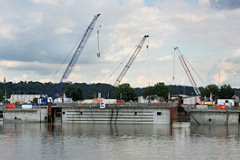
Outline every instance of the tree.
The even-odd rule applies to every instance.
[[[210,93],[212,93],[213,99],[214,100],[218,98],[219,96],[219,90],[218,86],[214,84],[211,84],[209,85],[203,89],[201,91],[201,97],[205,97],[209,98],[210,97]]]
[[[149,86],[149,87],[144,88],[142,94],[143,98],[148,99],[154,100],[156,98],[155,89],[153,86]]]
[[[38,102],[38,98],[34,97],[36,98],[33,98],[33,103],[37,104]]]
[[[158,97],[162,97],[166,100],[170,91],[170,89],[162,82],[160,82],[154,85],[154,92]]]
[[[73,101],[82,100],[83,99],[82,92],[81,88],[80,87],[76,87],[70,86],[66,89],[66,93],[65,91],[67,97],[72,98]]]
[[[132,89],[128,83],[124,83],[126,84],[122,84],[117,87],[114,92],[114,98],[118,99],[122,99],[126,101],[127,103],[127,101],[131,101],[132,99],[132,101],[136,100],[137,94],[136,96],[136,92],[133,88]]]
[[[233,98],[234,94],[234,90],[232,89],[230,85],[223,84],[225,85],[221,86],[219,96],[219,98],[224,99],[229,99]]]
[[[3,102],[4,98],[3,97],[3,93],[1,89],[0,92],[0,102]]]

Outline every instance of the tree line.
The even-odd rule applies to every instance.
[[[96,83],[92,84],[80,83],[74,83],[68,82],[70,83],[64,83],[62,89],[60,93],[57,93],[60,95],[65,92],[68,97],[74,97],[73,100],[82,99],[90,99],[98,97],[98,93],[100,92],[102,97],[107,98],[112,98],[123,99],[127,101],[135,101],[139,95],[149,99],[155,99],[156,97],[160,97],[166,100],[169,92],[172,95],[176,95],[183,94],[191,96],[196,94],[191,86],[186,86],[166,85],[161,82],[155,84],[155,85],[142,88],[133,88],[128,84],[121,84],[116,88],[110,84]],[[11,94],[38,94],[47,95],[52,97],[55,93],[56,88],[58,84],[49,82],[47,83],[35,82],[29,81],[31,82],[26,82],[20,81],[22,82],[14,83],[10,82],[4,83],[0,83],[0,101],[2,101],[5,94],[6,93],[7,98],[10,98]],[[205,87],[200,87],[202,97],[210,97],[210,92],[214,98],[230,98],[234,95],[240,95],[240,89],[232,89],[230,85],[223,85],[219,89],[217,85],[212,84]]]

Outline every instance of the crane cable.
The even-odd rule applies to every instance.
[[[190,63],[186,58],[183,54],[183,56],[184,58],[189,65],[190,67],[197,76],[202,83],[204,83],[202,79],[193,67]]]
[[[80,41],[80,39],[79,39],[69,52],[66,56],[64,60],[61,64],[56,70],[52,76],[51,80],[52,79],[55,77],[56,77],[57,73],[58,75],[61,69],[62,69],[65,64],[65,63],[70,56],[73,52],[73,51],[77,46]]]
[[[173,53],[172,51],[173,57],[173,74],[172,72],[173,76],[172,79],[174,84],[175,80],[175,49]]]
[[[122,62],[121,60],[117,67],[115,67],[115,68],[111,74],[106,78],[105,82],[107,83],[111,80],[110,79],[112,76],[123,63],[130,55],[128,55],[122,59]]]

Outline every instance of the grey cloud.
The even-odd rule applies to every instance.
[[[18,31],[11,34],[14,35],[14,40],[9,41],[0,35],[0,60],[5,60],[20,61],[29,62],[36,61],[41,63],[62,64],[66,56],[71,52],[71,56],[66,62],[67,63],[69,62],[74,51],[73,49],[72,53],[71,50],[77,42],[83,35],[86,29],[94,15],[95,14],[90,14],[86,11],[88,7],[84,7],[84,9],[80,11],[78,6],[66,7],[62,5],[57,6],[53,6],[43,5],[39,7],[40,4],[30,3],[31,2],[21,3],[17,1],[15,3],[11,3],[11,1],[3,0],[4,3],[0,2],[7,9],[3,10],[0,10],[0,19],[0,24],[13,26]],[[35,12],[39,12],[43,14],[42,19],[42,23],[36,24],[32,24],[28,16]],[[89,52],[92,53],[94,48],[96,48],[96,42],[89,39],[86,46],[83,51],[83,55]],[[73,31],[72,33],[57,35],[54,31],[58,28],[67,26]],[[91,55],[87,55],[91,61],[86,58],[85,59],[87,62],[84,63],[93,63],[95,62]],[[13,10],[16,16],[10,16],[10,14]],[[91,4],[82,2],[78,4],[90,5]],[[69,26],[68,22],[72,22],[73,24]],[[22,11],[22,7],[26,9],[25,11]],[[79,59],[84,58],[82,54]],[[67,10],[67,12],[62,12],[62,10]],[[94,30],[92,37],[96,38],[96,36],[94,37]],[[6,16],[1,19],[2,15]],[[3,7],[0,5],[0,9]],[[76,15],[78,16],[71,16]]]
[[[237,70],[236,73],[238,75],[240,75],[240,70]]]
[[[235,57],[225,59],[226,62],[229,62],[235,64],[239,64],[240,60],[240,57],[234,56]]]
[[[210,0],[210,4],[213,8],[220,9],[235,9],[240,8],[240,0]]]
[[[40,67],[39,65],[35,66],[24,65],[22,66],[12,67],[8,67],[8,69],[20,72],[35,72],[35,73],[43,76],[48,75],[53,75],[55,71],[54,72],[53,68],[48,68],[45,66],[44,65]]]

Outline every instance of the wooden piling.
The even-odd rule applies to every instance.
[[[48,102],[48,123],[52,123],[52,103],[50,102]]]
[[[171,108],[170,111],[170,121],[171,125],[173,122],[177,122],[178,120],[178,113],[177,108]]]

